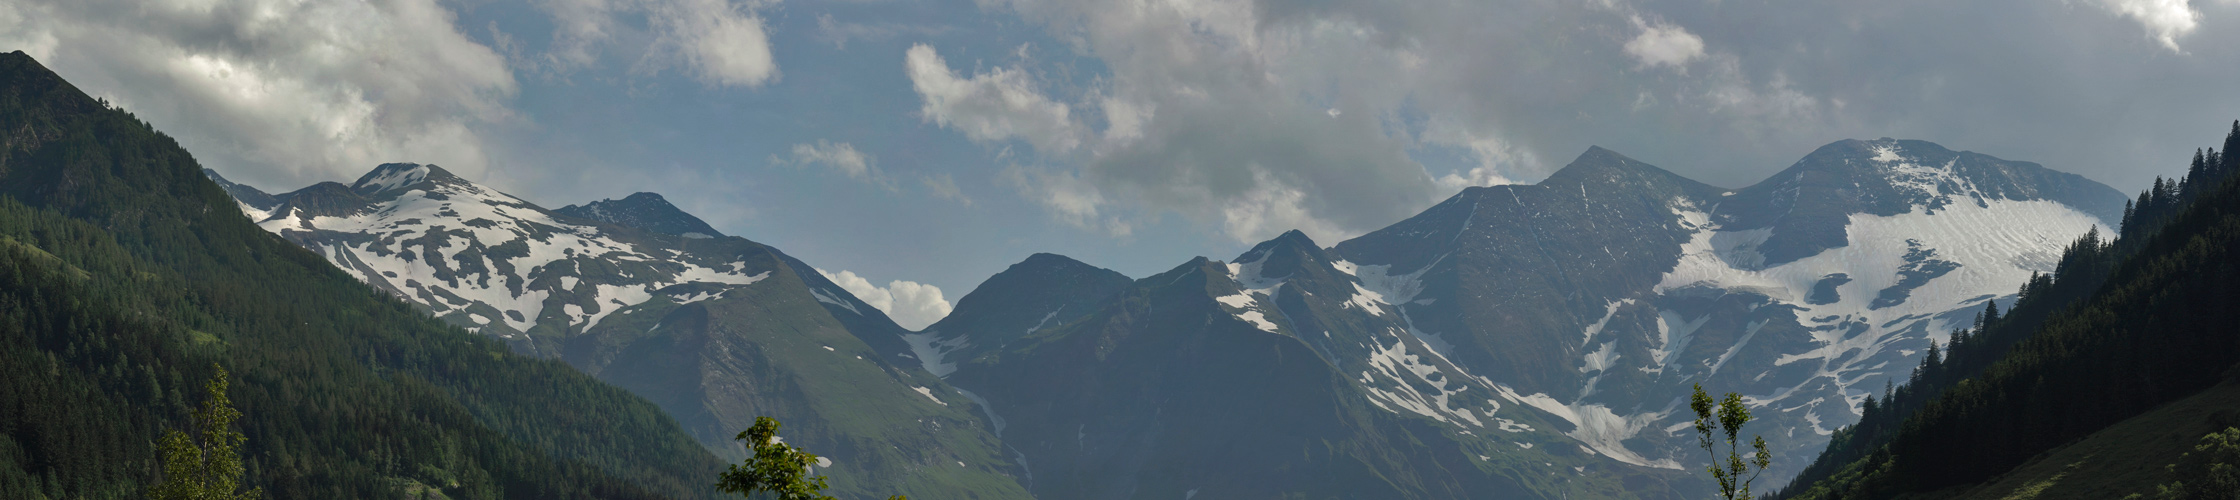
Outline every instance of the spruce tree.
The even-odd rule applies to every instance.
[[[2240,156],[2235,156],[2231,153],[2240,147],[2240,120],[2235,120],[2232,132],[2229,132],[2224,144],[2225,154],[2223,160],[2222,173],[2226,175],[2235,171],[2240,171]]]
[[[207,398],[201,408],[193,412],[193,421],[198,428],[195,436],[178,430],[167,431],[159,445],[159,453],[164,461],[163,482],[151,487],[148,495],[151,500],[254,500],[261,497],[261,488],[238,493],[244,471],[238,451],[247,438],[232,428],[232,423],[243,415],[233,408],[228,397],[229,373],[221,366],[213,365],[215,373],[206,384]]]

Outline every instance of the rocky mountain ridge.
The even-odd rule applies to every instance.
[[[1887,140],[1834,142],[1757,185],[1728,191],[1596,147],[1538,184],[1471,188],[1392,226],[1326,248],[1294,230],[1225,262],[1200,258],[1159,275],[1136,280],[1060,256],[1037,253],[960,298],[955,313],[920,332],[906,331],[796,259],[741,239],[645,222],[696,219],[662,202],[661,217],[632,218],[613,200],[550,212],[426,167],[382,167],[351,185],[317,184],[259,208],[237,191],[246,211],[269,210],[261,224],[446,317],[569,362],[691,417],[793,407],[856,408],[931,404],[956,426],[985,425],[968,446],[1015,484],[1041,497],[1280,496],[1310,491],[1390,498],[1607,496],[1656,498],[1686,496],[1703,489],[1680,401],[1692,384],[1747,394],[1778,454],[1773,478],[1794,471],[1825,443],[1830,430],[1856,419],[1857,403],[1986,302],[2003,300],[2033,272],[2049,272],[2061,245],[2121,214],[2121,194],[2080,177],[1924,142]],[[821,371],[820,351],[863,360],[862,386],[895,386],[877,396],[841,390],[768,391],[712,375]],[[678,370],[677,353],[721,352],[750,344],[762,346],[761,356],[717,359],[718,370]],[[775,349],[766,334],[806,329],[849,337],[805,350]],[[834,433],[831,444],[857,447],[913,437],[890,428],[853,443]]]
[[[260,227],[308,249],[369,284],[418,304],[443,321],[504,340],[518,352],[557,359],[655,402],[711,449],[736,459],[745,450],[731,438],[761,415],[775,416],[788,424],[787,438],[833,460],[826,473],[840,495],[881,497],[901,493],[930,498],[971,491],[974,498],[1021,498],[1027,493],[1012,477],[1018,473],[971,402],[913,361],[888,354],[908,349],[903,329],[808,265],[771,247],[719,233],[651,193],[553,211],[466,180],[433,165],[382,164],[350,184],[322,183],[272,197],[266,206],[250,187],[223,182]]]
[[[982,397],[1008,421],[1074,423],[1075,446],[1055,446],[1068,431],[1012,424],[1003,436],[1044,479],[1030,483],[1043,496],[1119,498],[1146,489],[1179,489],[1135,455],[1088,446],[1100,440],[1154,450],[1222,451],[1169,441],[1165,434],[1204,425],[1178,422],[1131,428],[1087,408],[1155,408],[1140,418],[1157,420],[1160,402],[1209,397],[1184,387],[1114,389],[1104,377],[1207,369],[1149,361],[1100,369],[1136,343],[1160,344],[1165,336],[1263,335],[1345,376],[1338,382],[1275,382],[1248,391],[1311,391],[1327,398],[1284,405],[1258,404],[1221,410],[1264,425],[1301,414],[1353,414],[1365,407],[1383,415],[1333,425],[1366,433],[1392,417],[1437,431],[1409,436],[1423,447],[1466,449],[1477,461],[1411,462],[1405,467],[1369,466],[1366,474],[1407,480],[1325,486],[1373,496],[1442,498],[1441,488],[1487,480],[1522,497],[1565,494],[1651,496],[1640,487],[1654,482],[1681,496],[1698,461],[1680,402],[1693,383],[1744,393],[1763,419],[1754,427],[1776,445],[1778,478],[1809,461],[1833,429],[1856,419],[1857,402],[1909,368],[1929,342],[1966,323],[1988,301],[2007,300],[2032,272],[2050,272],[2061,246],[2084,232],[2113,225],[2125,199],[2113,189],[2041,166],[1948,150],[1927,142],[1888,140],[1831,143],[1759,185],[1731,191],[1706,185],[1595,147],[1540,184],[1472,188],[1395,225],[1324,249],[1295,231],[1259,245],[1229,263],[1202,260],[1144,280],[1090,312],[975,358],[941,357],[951,382]],[[1323,462],[1284,464],[1236,457],[1237,467],[1350,471],[1359,456],[1331,456]],[[1223,312],[1192,326],[1154,326],[1161,316],[1204,308],[1206,299]],[[1604,484],[1536,483],[1547,475],[1578,476],[1599,469]],[[1197,304],[1161,302],[1161,291],[1186,285]],[[981,335],[967,326],[938,324],[928,330],[962,339]],[[954,314],[975,316],[995,301],[972,302],[976,289]],[[1435,477],[1411,475],[1423,469],[1477,472]],[[1031,317],[1047,308],[1012,308],[1012,317]],[[1051,481],[1056,472],[1095,479]],[[1340,433],[1319,439],[1332,442],[1361,437]],[[1281,494],[1244,488],[1229,495]],[[1264,358],[1247,365],[1284,366]]]

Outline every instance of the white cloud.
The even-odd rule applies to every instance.
[[[191,3],[114,0],[22,0],[0,4],[0,41],[19,47],[88,92],[126,107],[179,139],[204,164],[234,177],[285,187],[354,176],[380,162],[397,161],[436,163],[463,175],[477,176],[488,167],[484,129],[514,119],[506,103],[518,87],[503,57],[459,33],[452,13],[434,0],[345,1],[213,0]]]
[[[712,86],[759,86],[778,76],[778,72],[763,21],[751,11],[735,7],[726,0],[676,0],[652,4],[653,22],[660,33],[660,44],[666,46],[706,84]]]
[[[740,5],[729,0],[529,0],[553,19],[552,42],[534,63],[550,73],[566,73],[593,66],[611,43],[635,39],[633,31],[641,28],[628,21],[643,19],[651,41],[642,45],[643,53],[638,59],[639,70],[651,72],[674,65],[684,67],[690,75],[708,87],[759,87],[780,76],[764,21],[757,11],[777,1],[750,1]]]
[[[958,187],[952,175],[948,173],[922,176],[921,183],[936,197],[957,202],[966,206],[972,206],[974,201]]]
[[[1302,191],[1272,179],[1264,169],[1252,169],[1256,181],[1251,189],[1239,196],[1230,199],[1222,209],[1224,232],[1240,243],[1252,243],[1268,239],[1293,229],[1300,230],[1320,244],[1332,244],[1360,233],[1345,230],[1314,216],[1302,204],[1307,195]]]
[[[1045,207],[1060,221],[1086,229],[1093,229],[1098,227],[1119,228],[1130,227],[1111,219],[1100,219],[1100,209],[1107,203],[1100,189],[1073,173],[1048,169],[1012,165],[1003,170],[1000,179],[1018,189],[1022,196]],[[1114,236],[1124,236],[1125,231],[1119,231]]]
[[[1081,135],[1067,105],[1044,96],[1025,72],[1015,68],[998,68],[965,78],[952,71],[932,47],[919,43],[906,51],[905,68],[915,90],[923,100],[921,111],[924,120],[957,129],[975,141],[1000,141],[1017,137],[1025,140],[1041,151],[1052,154],[1070,151],[1081,143]]]
[[[860,152],[851,144],[844,142],[836,143],[820,140],[814,144],[800,143],[791,147],[792,160],[780,160],[776,162],[797,165],[821,165],[844,174],[853,179],[877,183],[886,183],[884,174],[878,170],[875,164],[875,157]]]
[[[2111,11],[2133,20],[2146,28],[2155,39],[2172,51],[2180,50],[2175,39],[2194,31],[2199,25],[2201,14],[2190,6],[2190,0],[2101,0],[2100,4]]]
[[[588,66],[597,61],[600,46],[612,39],[617,28],[614,16],[620,6],[608,0],[535,0],[553,19],[553,40],[542,60],[552,69],[562,71]]]
[[[1635,15],[1632,22],[1642,32],[1623,46],[1623,50],[1643,67],[1668,67],[1684,73],[1688,64],[1705,56],[1703,40],[1678,25],[1646,21]]]
[[[1499,138],[1474,131],[1452,120],[1441,120],[1430,123],[1420,139],[1426,144],[1464,149],[1477,163],[1467,169],[1444,175],[1436,179],[1442,196],[1448,196],[1465,188],[1520,183],[1513,179],[1521,165],[1538,164],[1529,155]]]
[[[938,287],[910,281],[893,280],[885,288],[875,285],[867,279],[845,270],[835,273],[818,269],[819,274],[843,287],[846,291],[883,312],[899,325],[910,330],[920,330],[948,315],[953,309]]]

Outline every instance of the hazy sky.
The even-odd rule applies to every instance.
[[[2216,145],[2240,111],[2240,0],[1887,0],[1867,1],[1379,0],[841,0],[0,0],[0,50],[25,50],[87,91],[140,114],[229,178],[278,193],[325,180],[349,181],[381,162],[427,162],[550,207],[653,190],[727,232],[774,245],[828,271],[910,327],[929,322],[981,280],[1034,252],[1060,253],[1140,278],[1202,255],[1223,259],[1287,229],[1302,229],[1325,245],[1395,222],[1469,185],[1538,181],[1592,144],[1719,186],[1752,184],[1822,144],[1846,138],[1908,137],[2083,174],[2129,192],[2182,169],[2193,148]]]

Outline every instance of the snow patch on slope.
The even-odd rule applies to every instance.
[[[913,386],[912,389],[936,403],[942,406],[948,406],[948,404],[936,397],[930,389],[925,387]]]
[[[1565,435],[1581,442],[1588,450],[1631,465],[1678,470],[1683,468],[1676,460],[1669,458],[1650,460],[1625,447],[1621,442],[1633,437],[1643,429],[1666,416],[1662,412],[1620,416],[1602,404],[1566,405],[1544,394],[1520,395],[1508,386],[1496,385],[1495,389],[1502,398],[1537,409],[1571,423],[1575,428]]]
[[[1890,216],[1851,214],[1845,226],[1848,245],[1768,268],[1754,249],[1770,236],[1770,229],[1723,231],[1709,223],[1707,214],[1685,205],[1675,207],[1676,214],[1699,230],[1683,246],[1679,263],[1654,286],[1657,294],[1694,286],[1759,293],[1797,310],[1796,317],[1813,332],[1816,348],[1780,356],[1775,365],[1815,361],[1822,365],[1815,375],[1773,395],[1751,398],[1759,406],[1783,399],[1825,378],[1853,407],[1867,393],[1850,387],[1874,372],[1876,357],[1901,340],[1899,332],[1925,330],[1934,335],[1965,325],[1949,324],[1938,315],[1986,297],[2009,294],[2033,272],[2051,272],[2064,244],[2095,228],[2107,233],[2097,218],[2054,201],[1985,200],[1981,203],[1951,203],[1933,212],[1918,204],[1911,212]],[[1941,195],[1976,193],[1973,187],[1952,176],[1950,168],[1913,165],[1892,147],[1877,150],[1875,161],[1892,164],[1903,187]],[[1699,325],[1668,311],[1659,316],[1658,366],[1669,365]],[[1841,272],[1850,280],[1835,286],[1836,302],[1815,305],[1804,301],[1824,278]],[[1955,265],[1941,274],[1916,273],[1911,284],[1902,272],[1929,260]],[[1737,344],[1715,359],[1677,361],[1720,367],[1742,347]],[[1753,326],[1739,342],[1747,342],[1756,331]]]
[[[525,332],[537,325],[549,308],[564,322],[563,328],[590,329],[611,313],[650,300],[658,288],[695,282],[745,287],[768,277],[768,272],[749,275],[739,270],[707,268],[671,252],[605,238],[597,227],[563,222],[519,198],[464,181],[426,182],[430,171],[426,166],[391,165],[378,170],[352,188],[359,193],[396,195],[366,210],[346,217],[308,216],[298,209],[262,219],[257,225],[276,234],[307,233],[296,239],[340,268],[445,314],[461,314],[475,324],[501,323],[515,332]],[[620,270],[635,285],[600,285],[586,297],[570,293],[555,299],[553,291],[575,291],[576,279],[545,280],[540,277],[574,267],[576,258],[655,264],[662,275],[638,276]]]
[[[1238,319],[1247,322],[1264,331],[1281,334],[1280,327],[1270,320],[1266,312],[1276,311],[1273,305],[1274,297],[1286,278],[1269,278],[1261,275],[1261,269],[1267,258],[1264,254],[1260,259],[1247,263],[1227,263],[1228,277],[1240,287],[1240,293],[1214,298],[1217,302],[1239,310],[1230,312]]]
[[[1443,373],[1440,367],[1424,357],[1409,352],[1406,343],[1395,337],[1391,346],[1373,345],[1367,359],[1373,370],[1363,372],[1361,381],[1367,389],[1372,403],[1389,411],[1403,410],[1457,425],[1465,422],[1481,428],[1485,425],[1467,408],[1455,408],[1451,403],[1452,398],[1470,388],[1465,378]],[[1375,376],[1380,376],[1396,385],[1392,390],[1381,389],[1376,382]],[[1431,392],[1422,391],[1417,387],[1429,387]]]
[[[945,339],[939,338],[940,332],[929,330],[927,331],[900,335],[911,348],[913,356],[918,359],[924,369],[938,377],[945,377],[957,370],[955,363],[945,360],[946,354],[970,345],[967,335],[959,335],[953,338]]]

